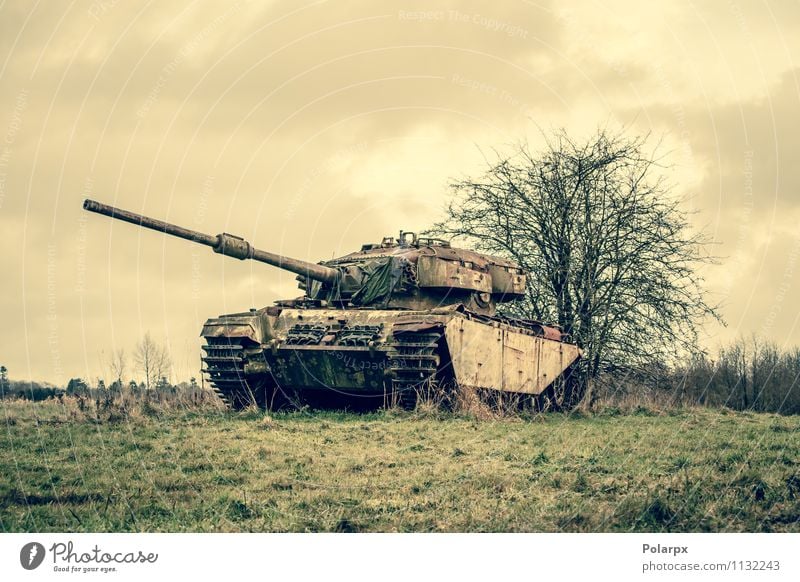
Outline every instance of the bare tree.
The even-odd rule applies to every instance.
[[[111,353],[109,364],[112,374],[115,379],[115,383],[121,390],[124,375],[127,369],[127,361],[124,349],[121,348]]]
[[[466,238],[482,251],[513,258],[530,273],[525,302],[510,308],[513,314],[557,323],[584,349],[580,378],[587,381],[605,370],[620,369],[646,374],[675,354],[677,348],[695,348],[699,322],[710,316],[719,318],[716,309],[705,301],[698,266],[713,259],[704,253],[705,237],[690,231],[688,220],[665,180],[659,160],[644,151],[646,138],[630,138],[601,131],[584,143],[576,143],[562,131],[547,139],[545,150],[534,156],[526,146],[518,146],[511,156],[499,156],[484,175],[451,183],[454,196],[447,208],[447,218],[432,229],[437,234]],[[587,384],[584,380],[576,393],[581,396]]]
[[[147,332],[144,337],[136,346],[134,354],[134,360],[139,371],[143,373],[145,380],[146,388],[149,389],[162,377],[167,375],[171,364],[169,354],[166,348],[159,345],[153,340],[149,332]]]

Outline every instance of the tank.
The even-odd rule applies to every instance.
[[[401,231],[398,237],[386,237],[349,254],[316,264],[256,249],[245,240],[230,234],[208,235],[86,199],[84,209],[211,247],[214,252],[241,260],[254,260],[295,273],[302,295],[261,308],[207,319],[203,327],[203,374],[220,397],[233,409],[254,405],[268,409],[309,405],[317,407],[361,409],[397,405],[411,409],[422,394],[448,400],[468,392],[511,397],[565,409],[577,404],[578,395],[570,376],[582,353],[557,327],[536,321],[506,317],[496,311],[499,304],[519,300],[525,295],[527,274],[513,261],[450,246],[450,242]]]

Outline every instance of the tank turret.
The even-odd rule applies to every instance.
[[[398,238],[386,237],[378,244],[366,244],[358,251],[321,264],[340,270],[340,277],[335,287],[318,284],[308,290],[309,298],[326,300],[331,304],[397,309],[430,309],[447,305],[462,304],[474,312],[490,315],[494,314],[497,303],[516,300],[525,295],[526,275],[515,262],[463,249],[453,248],[448,241],[401,231]]]

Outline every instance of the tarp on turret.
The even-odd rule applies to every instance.
[[[387,304],[400,283],[403,275],[403,267],[404,259],[397,257],[387,257],[371,261],[362,266],[363,280],[361,288],[352,296],[351,301],[353,305],[366,306],[382,306]]]

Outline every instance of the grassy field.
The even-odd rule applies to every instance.
[[[0,527],[4,531],[674,531],[800,531],[800,417],[695,409],[659,414],[643,410],[622,414],[612,409],[592,416],[547,414],[529,418],[478,420],[466,416],[387,412],[363,415],[328,413],[275,414],[172,411],[97,420],[59,403],[0,402],[0,419],[4,433],[0,440]]]

